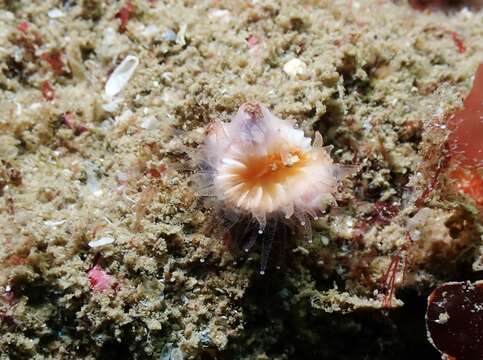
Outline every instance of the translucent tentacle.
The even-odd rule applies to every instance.
[[[274,222],[269,222],[267,230],[263,236],[262,241],[261,259],[260,270],[260,274],[264,276],[268,261],[268,260],[272,247],[273,240],[275,236],[275,232],[277,224],[276,220],[272,221]]]
[[[315,134],[313,143],[313,147],[315,148],[319,148],[323,147],[323,139],[320,133],[317,131]]]
[[[247,243],[244,246],[244,251],[247,252],[252,248],[259,236],[258,232],[254,230],[248,239]]]

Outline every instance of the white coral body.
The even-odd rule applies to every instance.
[[[333,164],[328,151],[323,147],[321,134],[316,133],[314,143],[290,122],[276,117],[266,108],[258,104],[247,103],[242,105],[236,115],[230,123],[216,122],[210,126],[203,150],[204,161],[208,164],[213,194],[231,208],[243,213],[248,213],[255,217],[263,230],[268,216],[283,214],[287,219],[295,215],[302,220],[306,214],[315,216],[326,207],[336,189],[340,166]]]

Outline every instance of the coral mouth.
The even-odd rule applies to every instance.
[[[283,183],[289,178],[299,173],[301,168],[305,163],[305,156],[297,149],[295,149],[286,153],[275,153],[264,156],[251,157],[246,159],[245,162],[246,167],[236,172],[239,179],[249,188],[253,188],[257,186],[266,187],[278,183]]]
[[[238,160],[227,158],[224,159],[223,175],[218,177],[221,187],[224,189],[225,197],[237,207],[250,211],[255,208],[263,208],[265,213],[270,213],[280,208],[281,205],[287,202],[287,185],[292,179],[301,174],[307,162],[307,155],[295,148],[290,151],[267,154],[263,156],[255,155],[246,157],[242,160]]]

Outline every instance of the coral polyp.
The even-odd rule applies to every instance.
[[[268,109],[259,104],[245,103],[240,108],[230,123],[214,122],[208,128],[205,143],[202,149],[204,176],[208,195],[214,196],[228,209],[237,214],[250,216],[257,220],[260,234],[264,232],[267,222],[274,218],[290,219],[295,218],[303,227],[309,221],[308,216],[317,217],[334,199],[333,194],[336,190],[338,180],[346,170],[340,165],[334,164],[330,156],[330,147],[324,147],[321,134],[316,132],[314,142],[292,123],[274,116]]]

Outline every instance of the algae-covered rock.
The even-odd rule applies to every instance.
[[[451,114],[464,105],[483,51],[482,12],[472,8],[420,12],[403,2],[381,1],[108,1],[0,0],[0,359],[298,359],[369,359],[439,357],[426,339],[424,327],[425,297],[434,286],[446,281],[471,278],[482,267],[481,205],[475,195],[482,194],[477,169],[461,171],[448,146]],[[320,132],[334,162],[357,170],[343,179],[334,193],[335,201],[305,228],[308,240],[289,233],[275,239],[264,276],[259,276],[261,245],[256,242],[248,253],[233,238],[234,221],[215,199],[203,199],[193,179],[204,174],[195,164],[209,124],[216,120],[227,124],[243,102],[262,103],[274,116],[290,121],[310,139]]]

